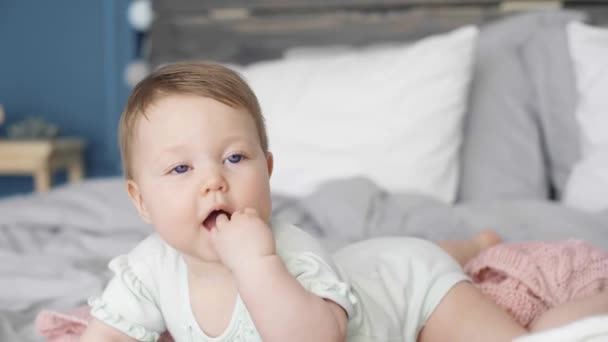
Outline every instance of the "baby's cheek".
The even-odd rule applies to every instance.
[[[186,203],[180,203],[179,199],[174,197],[166,196],[164,200],[155,201],[153,205],[153,218],[159,225],[172,224],[174,225],[180,222],[190,218],[190,216],[186,214],[189,210],[190,204]]]
[[[260,196],[259,201],[258,212],[260,216],[264,221],[269,222],[271,217],[272,208],[271,199],[269,192],[266,192],[269,194],[266,196]]]

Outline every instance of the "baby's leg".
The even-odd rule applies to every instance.
[[[530,326],[530,330],[535,332],[537,331],[561,326],[579,319],[589,316],[608,313],[608,289],[602,292],[585,298],[581,298],[555,307],[547,311],[533,322]]]
[[[505,311],[485,296],[469,282],[461,282],[453,287],[445,296],[431,315],[418,338],[418,342],[485,342],[490,341],[497,342],[510,341],[516,337],[527,334],[526,330],[515,322]]]
[[[482,251],[501,242],[499,235],[493,231],[484,231],[467,240],[448,240],[435,242],[436,244],[458,261],[461,266],[463,266],[470,260],[476,256]]]

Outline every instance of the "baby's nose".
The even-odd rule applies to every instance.
[[[220,173],[216,173],[212,175],[205,179],[201,191],[202,193],[217,192],[225,192],[227,189],[227,183]]]

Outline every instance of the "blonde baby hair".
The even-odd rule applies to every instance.
[[[252,90],[242,77],[232,69],[216,63],[208,62],[181,62],[167,65],[161,67],[149,75],[136,85],[130,95],[119,122],[119,143],[124,174],[127,179],[133,179],[133,172],[130,160],[135,126],[142,117],[146,117],[146,110],[156,101],[166,96],[183,94],[196,95],[213,99],[231,107],[245,109],[254,119],[263,152],[268,152],[268,141],[264,121],[257,98]]]

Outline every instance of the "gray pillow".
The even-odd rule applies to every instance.
[[[565,164],[576,158],[571,147],[566,157],[559,156],[563,143],[549,149],[546,144],[553,143],[563,129],[576,127],[565,127],[567,121],[572,119],[573,114],[567,106],[557,112],[556,107],[566,104],[570,105],[576,101],[576,93],[572,88],[571,76],[572,71],[567,64],[568,50],[559,33],[569,21],[582,19],[582,13],[567,11],[552,11],[531,13],[508,17],[483,27],[479,38],[468,112],[465,121],[459,201],[483,201],[493,199],[545,199],[551,197],[553,181],[557,190],[563,188]],[[559,55],[559,60],[548,63],[547,54]],[[538,43],[549,32],[553,38],[542,44]],[[551,104],[558,96],[559,103]],[[556,84],[546,85],[549,81]],[[571,131],[567,136],[572,137]]]
[[[557,27],[543,27],[536,31],[522,47],[521,55],[525,73],[529,76],[529,80],[534,99],[534,112],[538,114],[537,118],[543,140],[543,151],[548,169],[547,175],[553,191],[553,198],[560,199],[573,166],[581,156],[579,125],[576,120],[576,107],[578,98],[572,60],[568,50],[567,34],[565,24]]]

